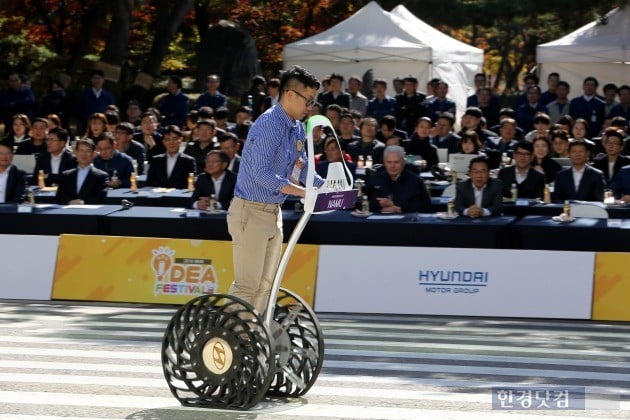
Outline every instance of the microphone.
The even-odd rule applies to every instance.
[[[122,210],[127,210],[135,205],[134,204],[132,201],[126,199],[122,199],[121,202]]]

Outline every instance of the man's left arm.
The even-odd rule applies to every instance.
[[[498,179],[496,179],[495,182],[489,182],[487,186],[488,192],[490,196],[489,206],[483,208],[483,216],[500,215],[502,211],[502,191],[503,187],[502,182]]]

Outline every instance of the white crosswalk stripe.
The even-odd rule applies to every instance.
[[[357,419],[528,419],[539,418],[552,419],[630,418],[630,329],[629,325],[571,321],[505,320],[472,318],[330,314],[319,315],[327,344],[324,367],[317,382],[304,398],[282,401],[267,399],[248,412],[240,412],[184,407],[170,394],[162,373],[160,348],[164,329],[176,308],[141,305],[87,305],[63,303],[28,302],[0,302],[0,419],[120,418],[139,419]],[[586,410],[529,412],[493,410],[490,388],[527,386],[586,386]]]

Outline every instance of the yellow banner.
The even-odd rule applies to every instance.
[[[627,267],[630,267],[630,253],[597,253],[595,263],[595,276],[593,296],[593,307],[592,316],[594,320],[625,321],[630,321],[630,305],[628,305],[628,296],[630,296],[630,272]]]
[[[213,293],[227,293],[233,280],[232,246],[230,242],[177,239],[69,235],[61,235],[52,294],[52,299],[152,303],[182,304],[199,295]],[[298,294],[313,307],[313,301],[319,249],[318,245],[297,245],[286,270],[282,286]]]

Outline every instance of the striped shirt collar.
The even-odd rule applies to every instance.
[[[272,111],[274,118],[278,118],[278,122],[280,122],[289,127],[294,127],[300,123],[300,122],[291,118],[284,109],[280,103],[279,103],[274,106]]]

